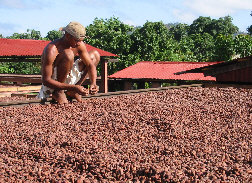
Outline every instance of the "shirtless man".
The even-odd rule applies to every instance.
[[[60,104],[68,103],[66,95],[74,98],[81,103],[81,95],[85,96],[89,94],[95,94],[98,92],[98,88],[96,84],[97,72],[96,67],[100,60],[100,56],[98,52],[94,51],[88,52],[84,42],[83,41],[85,37],[86,32],[85,27],[77,22],[70,22],[67,26],[62,29],[65,33],[63,37],[59,39],[53,41],[46,46],[42,54],[42,86],[38,98],[44,99],[48,97],[52,92],[52,98]],[[80,85],[86,80],[87,75],[89,76],[91,84],[89,90]],[[81,58],[76,61],[74,60],[77,55]]]

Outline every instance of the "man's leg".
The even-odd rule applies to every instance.
[[[72,50],[68,49],[67,49],[62,52],[62,53],[58,55],[55,61],[55,67],[57,67],[57,81],[64,83],[66,80],[67,76],[69,73],[73,65],[74,59],[74,54]],[[64,92],[64,90],[55,90],[52,95],[52,96],[59,104],[68,103],[68,101]]]
[[[95,50],[91,50],[89,53],[91,59],[97,68],[98,63],[99,65],[100,60],[100,56],[99,52]],[[88,74],[87,75],[88,71],[83,62],[80,62],[79,65],[81,71],[85,71],[83,73],[84,76],[85,74],[85,79],[87,78]]]
[[[92,60],[96,67],[97,67],[98,63],[99,65],[100,59],[100,55],[98,51],[94,50],[93,50],[89,52],[91,60]],[[81,96],[77,93],[73,91],[67,91],[67,95],[71,97],[76,99],[79,103],[80,102],[82,101]],[[80,71],[83,71],[83,76],[85,76],[85,80],[84,78],[83,83],[86,79],[88,75],[88,71],[83,62],[81,62],[80,61],[79,66]]]
[[[94,50],[93,50],[89,52],[91,58],[93,62],[96,66],[99,64],[100,60],[100,55],[98,51]]]

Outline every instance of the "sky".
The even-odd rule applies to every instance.
[[[77,21],[86,26],[92,24],[95,18],[106,19],[113,17],[119,18],[123,23],[135,26],[143,26],[147,21],[154,22],[161,21],[166,24],[171,23],[185,23],[189,25],[200,16],[209,17],[216,19],[230,15],[233,19],[233,24],[237,26],[241,32],[247,32],[247,28],[252,24],[252,16],[250,15],[252,11],[252,0],[0,0],[0,33],[5,37],[10,36],[14,33],[23,33],[27,32],[27,29],[34,29],[41,32],[41,36],[45,37],[49,31],[56,30],[67,25],[70,21]]]

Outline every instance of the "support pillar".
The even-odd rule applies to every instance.
[[[101,57],[101,81],[100,92],[103,93],[107,93],[108,91],[108,71],[107,67],[108,61],[106,58]]]

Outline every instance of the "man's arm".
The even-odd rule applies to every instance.
[[[93,63],[87,50],[84,42],[83,42],[79,45],[78,49],[78,53],[81,59],[85,65],[86,69],[87,67],[87,73],[88,71],[89,78],[91,82],[91,90],[93,86],[96,90],[97,89],[96,82],[97,76],[97,72],[95,64]],[[85,72],[83,75],[84,76],[80,79],[84,79],[85,75],[84,77]]]

